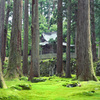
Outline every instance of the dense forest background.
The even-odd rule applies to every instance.
[[[57,1],[55,0],[39,0],[39,29],[40,37],[43,32],[50,32],[57,31]],[[6,8],[5,9],[7,14],[8,7],[10,9],[9,13],[8,28],[7,39],[6,56],[9,56],[10,41],[11,33],[12,20],[13,14],[13,1],[10,0],[10,6],[9,6],[8,2],[9,0],[7,1],[6,2],[6,6],[5,6]],[[95,28],[96,40],[97,42],[100,41],[100,34],[99,36],[100,29],[99,31],[100,27],[99,23],[100,17],[100,9],[99,5],[100,1],[99,0],[95,0],[94,3],[95,24]],[[71,17],[72,22],[71,23],[71,44],[75,44],[75,34],[76,18],[77,2],[78,1],[72,0],[72,4],[71,13],[72,16]],[[63,0],[63,40],[66,41],[68,40],[66,40],[67,30],[67,8],[68,4],[67,1],[65,1]],[[31,0],[29,0],[28,8],[29,20],[29,28],[28,41],[29,39],[28,44],[28,54],[31,49],[31,42],[32,44],[31,39],[32,41],[31,34],[31,24],[32,14],[31,16],[32,12],[32,5],[31,7],[32,3]],[[22,24],[22,35],[21,33],[22,41],[22,49],[23,51],[23,47],[24,31],[24,16],[25,6],[24,8],[25,1],[23,0],[23,15],[22,19],[23,17]]]
[[[83,100],[100,100],[100,0],[0,0],[0,100],[78,100],[76,99]]]
[[[55,69],[53,73],[54,74],[58,76],[63,76],[67,78],[71,78],[72,76],[71,77],[72,72],[71,71],[72,67],[70,63],[71,63],[71,46],[74,46],[74,51],[76,56],[74,60],[76,61],[76,65],[75,72],[77,79],[85,81],[92,80],[98,81],[96,80],[98,80],[95,75],[95,70],[93,66],[93,62],[97,61],[100,57],[100,24],[99,25],[100,17],[100,0],[83,0],[81,1],[71,0],[65,1],[67,0],[15,0],[17,1],[9,0],[0,0],[0,23],[1,21],[0,28],[0,60],[1,60],[0,64],[1,71],[0,69],[1,75],[1,84],[5,84],[3,78],[2,71],[3,73],[5,78],[8,79],[12,79],[18,77],[24,76],[28,76],[28,80],[31,80],[35,77],[40,77],[42,71],[40,65],[41,65],[40,52],[43,51],[43,47],[40,46],[40,42],[45,42],[42,38],[44,33],[49,35],[56,32],[57,37],[56,38],[56,39],[51,38],[49,41],[45,41],[53,47],[54,43],[56,46],[56,57],[52,58],[52,62],[56,62],[57,63],[51,65],[51,67],[55,65]],[[63,45],[65,42],[65,49],[64,51]],[[65,68],[63,63],[65,60]],[[62,52],[65,51],[65,53]],[[45,67],[44,70],[46,69]]]

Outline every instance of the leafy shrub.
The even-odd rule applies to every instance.
[[[19,79],[22,80],[27,81],[28,79],[29,78],[24,76]]]
[[[76,59],[72,58],[71,59],[70,63],[71,67],[71,73],[74,74],[76,73]]]
[[[98,75],[99,76],[98,74],[100,74],[100,68],[99,70],[100,66],[100,60],[97,61],[93,63],[94,70],[97,76]]]
[[[4,75],[7,71],[8,64],[8,60],[7,58],[4,62],[3,69],[3,70]]]
[[[54,68],[54,73],[53,74],[55,74],[56,73],[55,68],[56,70],[55,66],[56,68],[56,58],[51,58],[53,59],[43,60],[40,62],[40,72],[41,76],[47,76],[52,75],[52,74],[48,73],[52,71],[52,68]]]

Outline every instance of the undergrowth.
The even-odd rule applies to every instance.
[[[82,100],[100,100],[100,82],[98,81],[99,82],[89,81],[82,81],[82,82],[75,80],[75,76],[72,77],[74,78],[62,78],[54,76],[50,76],[52,77],[43,77],[39,79],[43,79],[46,81],[41,81],[33,83],[27,80],[28,79],[27,77],[23,77],[19,79],[16,79],[8,81],[6,79],[6,83],[8,87],[8,89],[0,89],[0,100],[79,100],[77,99]],[[68,87],[66,86],[71,84],[80,84],[80,86],[76,85],[75,87]]]

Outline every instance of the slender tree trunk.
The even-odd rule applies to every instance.
[[[94,0],[90,0],[91,2],[91,11],[90,9],[91,13],[91,30],[92,44],[92,51],[93,57],[93,61],[96,61],[97,57],[96,52],[96,45],[95,40],[96,42],[95,31],[95,23],[94,10]]]
[[[23,56],[23,73],[24,75],[28,75],[28,6],[29,0],[25,0],[25,7],[24,20],[24,43]]]
[[[23,4],[23,0],[19,0],[19,10],[18,23],[18,30],[17,43],[17,53],[18,51],[17,56],[17,67],[19,70],[20,76],[22,74],[21,69],[21,38],[22,24],[22,12]]]
[[[32,59],[32,63],[31,67],[30,72],[29,80],[32,80],[33,77],[39,77],[40,75],[39,60],[39,23],[38,19],[39,21],[38,16],[38,0],[32,0],[32,47],[31,54],[32,58],[30,59]]]
[[[68,0],[68,12],[67,16],[68,16],[67,29],[67,42],[66,55],[66,77],[69,78],[71,77],[71,73],[70,62],[70,41],[71,27],[71,0]]]
[[[48,15],[48,20],[47,25],[48,23],[48,30],[50,27],[50,9],[51,1],[49,0],[48,3],[49,4],[48,7],[48,12],[47,17]]]
[[[90,31],[90,0],[78,0],[78,16],[77,31],[77,78],[80,80],[88,81],[89,80],[97,80],[95,75],[94,74],[93,64],[92,55],[91,46]]]
[[[63,68],[62,61],[62,53],[63,55],[62,50],[62,0],[58,0],[58,13],[57,26],[57,75],[60,76],[62,75]]]
[[[76,22],[75,29],[75,55],[77,59],[77,3],[75,6],[76,10],[75,8],[75,24]]]
[[[54,11],[55,10],[55,6],[56,2],[57,1],[53,0],[53,7],[52,11]]]
[[[5,84],[2,72],[2,68],[1,55],[2,41],[2,30],[4,23],[3,25],[4,21],[2,19],[3,15],[4,11],[3,13],[4,9],[3,6],[2,8],[4,0],[0,0],[0,88],[7,88],[6,84]]]
[[[4,64],[3,60],[4,62],[4,24],[5,12],[5,0],[3,0],[2,3],[2,25],[3,23],[2,28],[2,42],[1,55],[2,64]]]
[[[6,74],[6,78],[14,78],[19,77],[20,73],[20,62],[22,62],[17,59],[19,58],[21,60],[19,56],[20,54],[20,48],[19,50],[20,46],[19,48],[20,40],[20,39],[17,38],[21,36],[19,35],[21,31],[20,28],[21,30],[21,24],[20,26],[21,22],[20,23],[21,19],[20,16],[21,18],[21,9],[20,11],[21,4],[20,4],[22,0],[14,0],[13,11],[13,16],[12,29],[11,36],[10,51],[9,60],[7,73]],[[17,41],[19,40],[19,42]]]
[[[7,88],[6,84],[5,84],[5,81],[4,81],[3,74],[2,74],[1,50],[0,50],[0,88]],[[0,49],[1,49],[1,36],[0,36]],[[1,35],[1,34],[0,34]]]
[[[4,42],[2,46],[3,46],[2,55],[2,64],[4,64],[6,53],[6,47],[7,35],[8,22],[10,10],[11,10],[10,5],[11,7],[11,0],[8,0],[7,3],[7,9],[6,13],[5,22],[4,33],[3,37],[4,41],[2,42]]]

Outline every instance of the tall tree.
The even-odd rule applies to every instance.
[[[91,6],[90,12],[91,14],[91,31],[92,45],[92,51],[93,57],[93,61],[96,61],[97,57],[96,52],[96,45],[95,40],[96,42],[95,31],[95,23],[94,10],[94,0],[90,0],[91,4],[90,6]]]
[[[62,0],[58,0],[58,12],[57,25],[57,73],[60,77],[62,74],[63,69],[62,60]]]
[[[52,11],[56,10],[55,9],[56,0],[53,0],[53,7]]]
[[[48,0],[48,12],[47,16],[48,20],[47,25],[48,23],[48,30],[50,27],[50,10],[51,0]]]
[[[2,44],[1,53],[2,63],[3,65],[4,57],[4,24],[5,12],[5,0],[3,0],[2,3],[2,25],[3,23],[2,28]]]
[[[0,0],[0,88],[7,88],[6,84],[5,84],[2,72],[2,65],[1,58],[1,54],[2,40],[2,29],[4,26],[3,27],[4,23],[3,25],[4,21],[2,19],[3,15],[4,11],[3,13],[4,9],[3,4],[5,1],[6,0]]]
[[[39,77],[40,75],[39,60],[39,23],[38,19],[39,21],[38,16],[38,0],[32,0],[32,27],[31,25],[32,31],[32,43],[31,58],[32,63],[31,66],[29,80],[32,80],[33,77]]]
[[[21,69],[21,38],[22,24],[22,12],[23,4],[23,0],[19,0],[19,5],[18,6],[19,8],[18,13],[19,11],[18,22],[18,30],[17,43],[17,53],[18,51],[17,56],[17,67],[19,70],[19,74],[21,75],[22,74]]]
[[[7,2],[7,9],[5,19],[5,24],[3,37],[3,41],[1,42],[3,42],[2,49],[2,64],[4,64],[6,53],[6,48],[7,34],[8,24],[9,14],[11,10],[11,5],[12,3],[11,2],[13,1],[9,0]]]
[[[25,7],[24,20],[24,45],[23,49],[24,47],[23,52],[23,73],[24,75],[28,75],[28,6],[29,0],[25,0]]]
[[[71,27],[71,0],[68,0],[68,11],[67,9],[68,12],[67,17],[68,15],[68,19],[66,20],[68,20],[67,25],[67,42],[66,55],[66,77],[70,78],[71,77],[71,73],[70,62],[70,41]]]
[[[78,0],[78,15],[77,30],[77,78],[80,80],[88,81],[89,80],[97,80],[95,75],[94,73],[93,64],[92,55],[91,46],[90,31],[90,0]]]
[[[19,56],[20,54],[20,48],[19,50],[20,46],[19,48],[20,40],[19,40],[21,29],[20,31],[21,27],[21,24],[20,26],[21,22],[21,4],[22,0],[14,0],[13,11],[13,16],[12,29],[11,36],[10,51],[9,60],[8,67],[6,75],[7,78],[14,78],[19,77],[20,71],[20,62],[22,62],[18,60],[20,59],[21,60]]]

